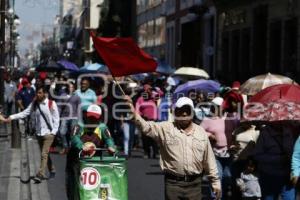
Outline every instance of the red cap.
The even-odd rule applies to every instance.
[[[21,84],[24,86],[28,84],[29,84],[29,82],[27,78],[22,78]]]
[[[45,80],[47,77],[47,73],[45,72],[41,72],[39,73],[39,77],[41,80]]]
[[[87,110],[87,117],[92,117],[97,119],[101,119],[100,118],[102,114],[102,111],[100,107],[98,105],[94,104],[93,104],[89,106]]]
[[[239,81],[234,81],[232,85],[232,89],[234,89],[239,90],[240,86],[241,85]]]

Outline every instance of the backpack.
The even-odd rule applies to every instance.
[[[53,100],[49,99],[48,102],[48,107],[51,112],[53,109]]]

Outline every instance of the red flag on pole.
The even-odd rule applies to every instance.
[[[149,55],[139,48],[132,38],[112,38],[96,37],[94,33],[90,32],[94,43],[95,48],[105,62],[112,74],[112,75],[117,77],[140,73],[153,72],[155,71],[157,66],[157,62]]]

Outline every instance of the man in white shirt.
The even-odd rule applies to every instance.
[[[46,89],[43,87],[38,87],[36,91],[36,96],[34,101],[23,111],[19,113],[11,115],[6,119],[1,121],[9,122],[12,120],[22,119],[30,115],[35,112],[36,131],[38,142],[40,146],[41,151],[41,163],[40,168],[34,180],[39,183],[46,178],[45,172],[47,165],[50,173],[50,178],[55,176],[55,169],[53,164],[49,155],[49,150],[53,142],[59,127],[59,123],[60,119],[57,104],[53,101],[48,99],[46,95]]]

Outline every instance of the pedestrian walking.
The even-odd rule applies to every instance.
[[[215,157],[210,144],[208,137],[203,128],[193,123],[193,112],[194,106],[192,100],[186,97],[182,97],[178,99],[175,105],[175,122],[160,122],[146,121],[136,112],[131,99],[127,96],[124,98],[127,100],[134,117],[135,123],[140,129],[143,134],[154,139],[160,146],[160,153],[161,157],[160,162],[161,169],[163,170],[165,178],[165,200],[178,200],[182,199],[193,200],[202,200],[201,189],[201,182],[203,174],[206,173],[211,183],[216,199],[220,199],[221,191],[221,185],[218,173]]]
[[[17,104],[20,110],[21,111],[25,110],[30,104],[33,100],[35,96],[35,92],[28,80],[27,78],[22,78],[22,79],[21,83],[22,87],[16,96]],[[35,125],[33,121],[33,120],[30,119],[34,117],[30,115],[26,117],[25,122],[25,133],[30,136],[33,136],[35,131]]]
[[[145,84],[143,88],[145,90],[144,91],[141,96],[137,99],[136,106],[136,110],[143,119],[147,121],[157,121],[158,119],[158,111],[156,102],[154,96],[153,98],[153,93],[152,88],[149,84]],[[157,152],[158,154],[158,149],[157,145],[154,140],[150,137],[146,135],[142,134],[142,138],[144,153],[144,157],[147,158],[156,158]],[[151,152],[151,146],[152,148],[152,155]]]
[[[258,172],[260,175],[260,179],[259,179],[262,192],[262,200],[273,200],[278,199],[280,195],[283,200],[295,200],[295,189],[291,182],[291,161],[295,139],[295,134],[292,129],[287,122],[269,122],[259,128],[260,133],[253,153],[253,157],[258,165]]]
[[[81,81],[81,88],[77,89],[75,92],[76,95],[80,97],[81,105],[81,109],[82,111],[86,111],[89,105],[96,103],[97,99],[96,93],[91,89],[90,88],[90,80],[87,78],[83,78]]]
[[[213,151],[216,158],[217,165],[218,169],[218,172],[222,182],[222,199],[231,199],[232,193],[232,189],[233,185],[231,169],[232,162],[232,158],[229,150],[231,145],[232,139],[232,133],[237,126],[236,120],[229,120],[227,116],[228,112],[223,115],[221,107],[223,100],[221,97],[217,97],[212,100],[211,113],[211,117],[205,117],[201,123],[201,127],[205,130],[212,145]]]
[[[242,193],[242,199],[245,200],[260,200],[261,196],[261,189],[259,184],[258,177],[256,173],[256,166],[253,160],[251,159],[249,159],[243,172],[241,173],[240,178],[239,178],[236,180],[237,184],[240,189]]]
[[[38,141],[41,151],[41,162],[40,167],[36,175],[34,180],[38,183],[47,178],[45,173],[47,166],[50,173],[49,179],[55,176],[55,168],[51,159],[49,155],[49,150],[54,140],[55,136],[58,131],[60,118],[59,115],[58,108],[54,100],[49,100],[46,95],[46,90],[43,86],[36,89],[36,96],[34,101],[23,111],[19,113],[11,115],[6,119],[1,121],[9,122],[12,120],[22,119],[30,115],[35,111],[36,131]]]
[[[75,85],[74,83],[70,83],[68,87],[68,94],[64,94],[60,96],[63,100],[59,102],[63,105],[59,106],[60,110],[61,123],[59,132],[60,138],[62,141],[62,148],[60,152],[60,154],[66,154],[70,146],[70,142],[69,141],[70,137],[70,133],[78,122],[79,111],[79,107],[81,103],[79,96],[75,95]]]
[[[5,101],[4,108],[4,112],[6,116],[8,116],[12,114],[14,110],[15,98],[15,96],[18,90],[17,89],[16,83],[13,81],[12,80],[10,75],[8,74],[4,83],[4,90],[5,88],[4,95],[4,103]]]
[[[299,136],[294,146],[294,149],[292,157],[292,162],[291,167],[292,175],[291,180],[293,185],[296,186],[299,181],[300,171],[300,136]]]

